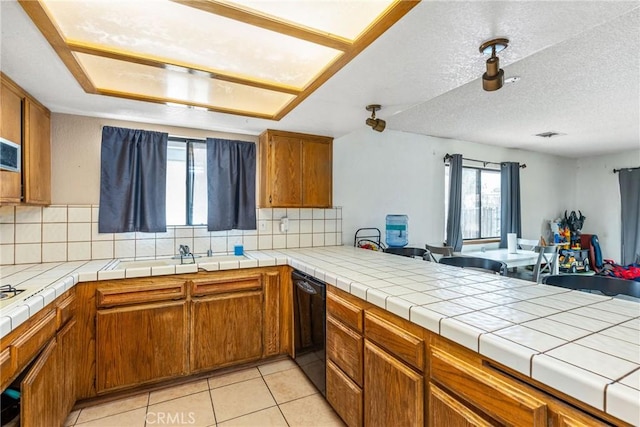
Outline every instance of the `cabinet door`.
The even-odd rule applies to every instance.
[[[191,372],[208,370],[239,362],[261,359],[263,351],[263,304],[261,291],[251,291],[226,294],[198,299],[193,299],[191,307]]]
[[[364,425],[369,426],[424,426],[424,382],[423,377],[386,352],[365,339],[364,356],[365,363],[364,418]]]
[[[24,199],[24,203],[47,205],[51,203],[51,146],[50,113],[41,106],[33,102],[29,98],[25,98],[24,105],[24,138],[23,155]]]
[[[331,360],[327,360],[326,373],[326,398],[330,405],[334,408],[336,412],[345,422],[350,427],[357,427],[363,425],[363,393],[361,388],[356,384],[335,365]]]
[[[98,393],[108,390],[127,387],[186,374],[187,370],[187,350],[188,346],[187,325],[187,306],[185,301],[178,302],[131,306],[98,311],[96,319],[96,388]]]
[[[20,425],[24,427],[37,427],[62,424],[63,420],[59,400],[61,396],[59,380],[60,374],[58,363],[58,345],[53,338],[39,356],[21,384],[21,404]]]
[[[332,206],[332,145],[331,141],[302,140],[302,181],[303,185],[302,196],[302,207],[324,207],[328,208]]]
[[[269,136],[269,154],[268,158],[270,170],[270,176],[268,177],[270,184],[269,201],[271,207],[298,207],[302,205],[302,184],[301,161],[301,143],[299,138],[277,135]]]
[[[439,388],[435,384],[430,384],[429,391],[429,427],[473,427],[477,426],[486,427],[497,425],[481,417],[455,398]]]
[[[59,384],[60,400],[59,404],[63,419],[71,412],[76,400],[76,386],[77,382],[76,377],[76,369],[78,362],[76,349],[77,343],[76,332],[76,322],[74,318],[68,322],[57,334],[59,362]]]
[[[22,96],[18,93],[6,82],[2,79],[0,90],[0,137],[20,145],[22,144]],[[15,172],[2,170],[0,173],[0,202],[9,203],[20,203],[21,199],[21,172]]]

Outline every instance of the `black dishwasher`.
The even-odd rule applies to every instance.
[[[326,395],[325,364],[325,313],[326,284],[300,271],[294,271],[292,275],[294,306],[294,341],[295,355],[294,359],[297,364],[323,395]]]

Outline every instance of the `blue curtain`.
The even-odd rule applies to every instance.
[[[206,142],[207,146],[208,230],[213,231],[229,230],[233,229],[242,230],[256,230],[256,144],[249,142],[207,138]]]
[[[621,265],[627,265],[635,263],[640,263],[640,169],[637,168],[633,169],[624,169],[619,171],[619,181],[621,200]]]
[[[446,236],[446,245],[452,247],[455,252],[461,251],[463,242],[461,227],[462,195],[462,165],[463,159],[461,154],[454,154],[450,156],[449,165],[449,199]]]
[[[501,221],[500,236],[501,234],[500,248],[507,248],[507,233],[516,233],[518,237],[521,237],[521,208],[520,185],[519,173],[520,171],[520,164],[516,162],[506,162],[501,164]]]
[[[168,133],[165,133],[104,126],[102,131],[100,196],[99,215],[99,233],[139,232],[166,232],[166,178]]]

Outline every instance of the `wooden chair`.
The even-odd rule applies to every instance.
[[[439,260],[439,263],[454,266],[466,268],[471,268],[496,273],[505,276],[508,269],[506,263],[499,261],[476,257],[460,256],[453,256],[451,257],[444,257]]]
[[[383,252],[402,256],[416,258],[420,258],[424,260],[428,260],[427,250],[425,249],[410,247],[387,247]]]
[[[594,275],[590,276],[580,275],[552,275],[544,278],[543,283],[546,284],[576,290],[596,290],[607,296],[624,295],[640,298],[640,282],[611,277]]]
[[[425,247],[428,254],[426,259],[434,262],[438,262],[438,259],[433,255],[439,255],[443,257],[448,257],[453,256],[453,247],[449,246],[438,246],[426,244]]]

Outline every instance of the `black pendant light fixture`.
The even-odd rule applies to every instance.
[[[375,112],[381,109],[381,105],[375,104],[370,105],[366,106],[366,110],[371,112],[371,118],[366,119],[366,124],[376,131],[381,132],[385,129],[386,125],[385,121],[381,119],[376,119]]]
[[[504,71],[499,68],[499,59],[496,54],[508,47],[509,40],[505,38],[496,38],[483,42],[478,50],[485,55],[490,55],[486,62],[486,71],[482,77],[484,91],[495,91],[501,88],[504,83]]]

